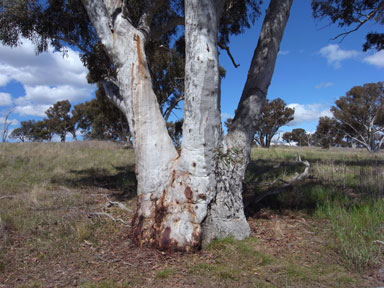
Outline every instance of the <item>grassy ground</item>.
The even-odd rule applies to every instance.
[[[252,231],[251,237],[243,241],[228,239],[214,242],[206,249],[194,254],[168,254],[136,247],[130,243],[130,223],[135,207],[135,185],[133,152],[111,143],[95,142],[33,144],[0,144],[0,287],[235,287],[376,287],[384,285],[383,248],[376,240],[384,241],[384,165],[384,154],[369,154],[365,151],[344,149],[290,148],[253,149],[251,163],[247,173],[245,191],[248,218]],[[311,163],[311,178],[279,195],[269,197],[254,205],[251,200],[273,185],[279,185],[278,179],[287,179],[304,168],[294,162],[296,152]],[[107,199],[124,203],[130,210],[126,211],[114,206],[106,207]],[[114,222],[109,217],[92,215],[104,211],[119,220]]]

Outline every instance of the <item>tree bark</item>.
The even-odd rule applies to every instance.
[[[109,96],[127,117],[132,136],[136,159],[137,195],[138,207],[132,223],[132,237],[137,244],[155,247],[162,250],[175,250],[190,251],[199,248],[204,236],[204,244],[216,238],[232,236],[240,240],[249,235],[250,230],[244,215],[242,199],[242,182],[249,159],[252,139],[256,128],[254,124],[261,110],[272,75],[276,58],[292,0],[272,0],[265,19],[258,46],[255,52],[248,78],[236,117],[227,137],[223,137],[220,112],[220,83],[217,44],[219,21],[225,0],[185,0],[185,33],[186,47],[184,123],[182,149],[180,154],[176,151],[169,136],[154,93],[144,48],[148,35],[151,35],[151,12],[145,13],[141,27],[134,27],[124,12],[123,1],[115,0],[82,0],[97,33],[117,71],[117,79],[106,79],[103,83]]]
[[[257,128],[256,124],[261,114],[263,106],[272,77],[278,52],[293,0],[271,0],[264,21],[256,50],[255,50],[248,76],[238,108],[232,124],[223,143],[223,147],[218,153],[218,160],[216,173],[217,185],[216,196],[210,204],[207,218],[204,224],[203,245],[217,238],[230,237],[241,239],[249,236],[250,229],[245,217],[242,197],[243,187],[242,183],[250,157],[252,140]]]

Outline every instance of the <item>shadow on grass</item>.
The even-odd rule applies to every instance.
[[[266,208],[277,211],[288,210],[304,210],[311,214],[315,211],[318,206],[335,197],[345,197],[345,193],[338,186],[316,178],[311,175],[307,178],[292,185],[284,185],[288,183],[278,179],[288,179],[292,177],[296,174],[301,174],[305,168],[303,164],[292,161],[282,161],[258,159],[260,160],[250,162],[247,169],[245,180],[243,184],[244,190],[243,194],[245,213],[247,217],[255,216],[262,208]],[[276,191],[278,193],[272,193],[261,200],[259,196],[268,194],[272,191]],[[316,160],[310,159],[311,166],[315,165]]]
[[[81,170],[70,170],[67,177],[55,177],[51,179],[51,183],[73,188],[91,188],[96,187],[111,190],[116,192],[114,196],[126,199],[130,199],[136,196],[137,184],[136,177],[133,166],[125,166],[123,167],[113,167],[118,172],[111,173],[106,169],[93,168]]]

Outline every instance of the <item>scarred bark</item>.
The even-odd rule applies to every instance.
[[[224,0],[185,0],[185,31],[186,49],[184,122],[182,149],[179,155],[175,149],[169,136],[153,90],[144,48],[147,39],[151,34],[151,16],[157,8],[153,1],[148,1],[148,8],[143,15],[138,27],[134,27],[127,17],[126,8],[121,0],[82,0],[97,33],[117,71],[117,79],[106,79],[103,84],[111,99],[126,115],[132,135],[136,158],[137,193],[138,208],[132,223],[132,239],[140,246],[145,245],[164,250],[179,250],[188,251],[200,248],[203,236],[205,244],[215,238],[233,236],[239,240],[249,235],[250,230],[244,215],[242,199],[242,182],[249,159],[251,143],[255,129],[254,124],[261,110],[272,75],[276,58],[292,0],[272,0],[263,27],[236,117],[227,137],[223,137],[220,112],[220,84],[217,43],[219,21]]]

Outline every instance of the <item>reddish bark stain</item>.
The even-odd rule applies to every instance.
[[[164,232],[161,238],[160,247],[160,249],[165,250],[171,250],[171,246],[172,242],[170,238],[171,228],[169,227],[167,227]]]
[[[135,228],[134,227],[133,236],[133,241],[139,246],[141,246],[143,224],[144,222],[144,218],[141,214],[138,218],[138,222]],[[134,220],[137,219],[137,215],[135,215],[133,222],[137,222]]]
[[[190,201],[193,199],[193,193],[190,187],[188,185],[185,189],[184,193],[186,197],[187,200]]]
[[[205,199],[207,198],[205,194],[199,194],[198,197],[203,200],[207,200]]]
[[[136,44],[138,59],[139,67],[139,71],[142,72],[141,70],[142,70],[143,63],[144,63],[141,51],[141,40],[139,36],[135,34]]]

